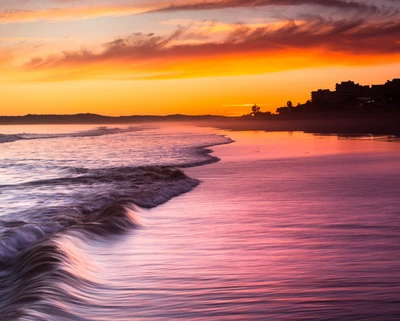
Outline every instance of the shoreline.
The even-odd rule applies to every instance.
[[[400,111],[388,111],[386,112],[357,112],[335,113],[308,113],[285,115],[272,115],[253,117],[248,116],[236,117],[214,116],[210,115],[198,116],[175,115],[165,116],[132,116],[112,117],[90,114],[68,115],[33,115],[10,117],[12,116],[0,116],[0,125],[41,125],[48,124],[63,125],[84,124],[97,125],[150,124],[159,125],[164,124],[191,125],[203,127],[212,127],[224,130],[243,131],[247,131],[260,130],[268,132],[281,131],[302,131],[307,133],[336,134],[358,134],[389,135],[400,136]]]
[[[363,135],[367,134],[376,135],[389,135],[400,136],[400,113],[391,114],[377,113],[378,114],[366,115],[352,114],[340,115],[332,115],[328,118],[327,115],[314,115],[314,117],[301,117],[295,118],[287,117],[283,117],[272,119],[267,118],[255,119],[243,119],[237,120],[229,119],[225,119],[221,122],[209,122],[205,125],[214,127],[225,130],[240,131],[250,131],[259,130],[268,132],[287,131],[301,131],[306,133],[337,134],[358,134]]]

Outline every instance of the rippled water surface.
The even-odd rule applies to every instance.
[[[400,179],[400,143],[369,139],[339,139],[335,136],[323,137],[297,133],[223,132],[237,142],[212,148],[221,161],[215,164],[183,169],[187,175],[202,182],[196,189],[149,210],[123,207],[124,215],[133,224],[121,234],[107,232],[95,233],[98,224],[89,228],[72,228],[65,230],[39,248],[42,257],[34,263],[43,280],[42,284],[27,282],[24,289],[14,288],[14,293],[25,293],[31,283],[37,287],[30,299],[13,301],[3,308],[8,317],[23,320],[168,320],[398,320],[400,316],[400,259],[398,253],[400,241],[400,201],[398,194]],[[196,141],[180,138],[179,130],[165,129],[163,142],[180,139],[172,145],[179,149],[202,144],[197,141],[222,143],[220,136],[208,136],[209,129],[190,129]],[[147,137],[144,131],[107,135],[111,141],[118,136]],[[121,160],[103,160],[117,166],[136,161],[122,155]],[[171,150],[159,155],[169,165],[181,159],[171,157]],[[10,272],[9,277],[30,278],[24,274]],[[97,159],[93,168],[108,168]],[[198,157],[191,148],[186,157]],[[121,217],[107,213],[115,223]],[[156,191],[162,193],[165,185],[159,185]],[[57,253],[56,269],[52,268],[54,259]],[[178,182],[188,181],[178,175]],[[92,153],[96,153],[96,146],[91,146]],[[38,295],[41,300],[31,300]],[[149,130],[150,134],[161,130]],[[75,159],[76,165],[83,160]]]

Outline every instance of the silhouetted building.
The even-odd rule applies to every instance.
[[[387,81],[384,86],[385,95],[386,94],[390,96],[399,97],[400,95],[400,79],[394,79],[391,81]]]
[[[372,85],[371,87],[371,91],[370,91],[372,99],[373,98],[377,98],[385,94],[385,85]]]
[[[338,102],[344,102],[355,101],[357,97],[366,97],[370,96],[370,87],[368,86],[364,86],[357,84],[356,84],[352,81],[346,81],[348,82],[344,82],[336,84],[336,91],[335,95]]]
[[[328,103],[332,102],[333,98],[333,93],[328,89],[320,89],[316,91],[313,91],[311,94],[311,99],[312,103],[317,104],[321,104]]]
[[[388,81],[384,84],[376,85],[372,85],[371,90],[371,97],[374,104],[381,108],[388,108],[399,107],[400,103],[400,79],[392,79],[394,80]]]
[[[287,106],[278,108],[276,112],[279,114],[309,112],[332,112],[349,111],[388,110],[386,111],[396,110],[400,111],[400,78],[396,78],[383,84],[369,86],[357,84],[352,81],[345,81],[336,84],[336,90],[332,91],[328,89],[320,89],[311,92],[311,100],[304,104],[299,104],[295,107],[287,105]]]

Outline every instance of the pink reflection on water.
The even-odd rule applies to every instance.
[[[346,139],[339,138],[335,135],[316,135],[299,132],[268,132],[256,131],[238,132],[232,131],[230,132],[223,132],[236,141],[235,150],[233,150],[216,147],[212,149],[218,151],[218,156],[226,160],[226,156],[230,160],[243,161],[243,159],[254,160],[276,158],[301,157],[350,153],[355,153],[385,151],[399,151],[399,143],[383,141],[383,137],[374,138],[369,136],[367,140],[363,137],[350,137]]]
[[[297,133],[228,132],[237,143],[212,148],[215,154],[222,159],[221,163],[186,170],[187,174],[204,182],[195,190],[154,209],[142,212],[142,228],[108,242],[92,240],[77,241],[77,234],[60,243],[72,262],[71,271],[80,277],[95,283],[73,287],[60,283],[60,287],[79,299],[77,305],[73,302],[59,303],[85,320],[169,320],[174,319],[197,320],[272,320],[347,319],[394,320],[400,311],[397,297],[400,290],[400,262],[397,254],[400,235],[398,184],[400,180],[399,154],[400,144],[373,141],[339,140],[334,137],[320,137]]]

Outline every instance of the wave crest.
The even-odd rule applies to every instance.
[[[37,181],[16,185],[4,185],[0,187],[19,190],[24,189],[40,188],[45,185],[67,189],[71,186],[79,184],[88,191],[79,195],[74,195],[74,203],[61,206],[37,207],[19,214],[20,220],[16,221],[12,220],[0,221],[0,266],[14,257],[21,251],[47,237],[72,226],[83,224],[88,227],[98,225],[105,227],[107,222],[110,229],[119,230],[117,224],[127,225],[127,221],[114,220],[105,218],[116,218],[115,212],[125,215],[126,207],[122,210],[118,210],[115,204],[124,203],[133,203],[144,208],[151,208],[166,202],[170,199],[181,194],[189,191],[198,185],[200,181],[188,177],[179,169],[168,167],[149,166],[151,167],[133,167],[91,170],[85,175],[69,178],[61,178]],[[108,215],[111,211],[114,215]]]
[[[55,292],[54,285],[58,282],[74,287],[83,283],[93,283],[93,281],[87,280],[74,273],[73,269],[70,269],[71,261],[76,254],[67,252],[62,238],[66,236],[76,239],[87,239],[125,231],[139,226],[137,215],[139,210],[134,203],[118,202],[99,211],[86,216],[80,223],[53,237],[46,238],[26,249],[11,260],[1,265],[0,292],[0,315],[7,320],[15,320],[24,316],[32,317],[36,320],[51,320],[37,316],[37,311],[24,309],[27,305],[32,306],[50,293],[66,300],[72,296],[67,291]],[[60,308],[52,307],[52,314],[61,316],[67,313]]]
[[[126,128],[117,128],[119,127],[112,128],[105,126],[101,126],[94,129],[77,132],[67,133],[45,134],[31,133],[9,134],[0,134],[0,143],[8,143],[17,141],[22,140],[50,139],[60,138],[75,137],[93,137],[123,133],[134,132],[142,130],[140,127],[133,127],[133,126]]]

